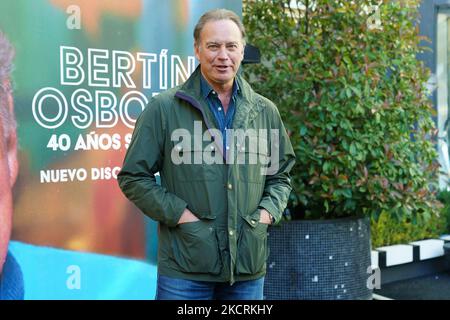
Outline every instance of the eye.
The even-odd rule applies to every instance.
[[[219,46],[218,44],[209,44],[207,47],[208,49],[212,50],[216,50],[220,47]]]

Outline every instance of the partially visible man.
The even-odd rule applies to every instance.
[[[0,300],[43,299],[153,299],[155,288],[151,286],[156,280],[156,268],[152,265],[140,261],[110,256],[31,245],[15,241],[10,241],[13,210],[13,202],[12,189],[16,181],[18,172],[16,123],[14,112],[14,106],[10,80],[14,49],[0,30]],[[75,277],[71,270],[79,270],[79,277]],[[68,280],[76,279],[75,283]]]
[[[11,230],[12,212],[13,214],[12,188],[16,180],[18,171],[17,146],[16,126],[13,108],[13,101],[10,81],[10,77],[14,52],[12,47],[4,35],[0,31],[0,299],[23,299],[24,293],[24,289],[22,273],[20,267],[12,255],[8,251],[8,247]]]
[[[277,107],[271,102],[253,91],[251,87],[238,73],[244,55],[245,31],[239,17],[229,10],[218,9],[205,13],[199,20],[194,31],[194,50],[200,65],[183,85],[164,92],[152,99],[139,118],[121,171],[118,176],[119,185],[126,196],[139,207],[144,214],[159,222],[160,230],[159,241],[157,299],[262,299],[267,255],[267,226],[280,220],[291,189],[289,173],[294,164],[295,156]],[[157,185],[155,177],[159,171],[162,185]]]

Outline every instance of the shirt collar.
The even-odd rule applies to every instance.
[[[215,91],[212,88],[203,76],[204,75],[200,74],[201,90],[201,94],[204,99],[206,99],[212,91]],[[238,83],[234,78],[233,85],[232,97],[236,97],[240,92],[241,91]]]
[[[0,300],[24,300],[24,283],[22,271],[19,265],[13,256],[10,252],[8,252],[1,276],[0,277]]]

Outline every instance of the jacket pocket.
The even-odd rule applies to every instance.
[[[258,137],[258,139],[254,144],[247,143],[247,145],[243,144],[239,146],[237,150],[236,163],[239,168],[239,180],[247,182],[260,183],[264,183],[266,176],[267,172],[267,168],[270,163],[270,159],[269,154],[267,149],[269,144],[268,140],[262,137]]]
[[[187,273],[201,273],[220,274],[222,267],[222,262],[219,253],[218,241],[215,229],[211,223],[206,221],[201,220],[194,222],[184,223],[177,226],[172,235],[172,246],[173,258],[178,266],[180,271]]]
[[[182,182],[203,181],[212,181],[216,178],[217,174],[214,167],[216,163],[210,164],[205,161],[204,149],[202,144],[191,144],[183,140],[181,143],[173,144],[171,154],[172,168],[175,179]]]
[[[245,220],[239,233],[238,242],[238,249],[236,265],[236,274],[244,275],[259,273],[265,269],[266,261],[268,256],[267,239],[267,231],[268,225],[262,223],[250,216],[243,219]]]

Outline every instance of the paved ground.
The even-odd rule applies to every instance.
[[[380,290],[375,290],[374,293],[386,297],[393,299],[406,300],[450,300],[450,272],[446,272],[424,277],[405,280],[383,285]]]

